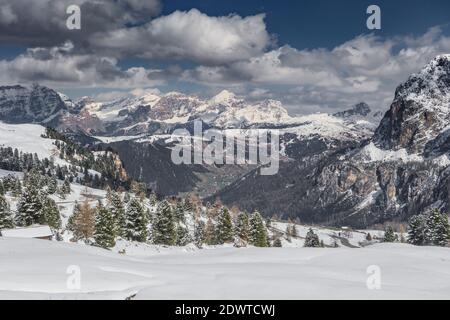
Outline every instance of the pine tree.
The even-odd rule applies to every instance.
[[[47,190],[48,194],[55,194],[57,190],[57,181],[55,177],[51,177],[48,183],[48,188]]]
[[[69,220],[70,224],[70,229],[73,233],[76,240],[83,240],[87,241],[93,237],[95,229],[95,211],[90,205],[87,199],[81,204],[75,207],[74,212],[72,216]]]
[[[99,202],[96,209],[95,229],[94,236],[95,244],[103,248],[110,248],[115,246],[115,242],[116,232],[117,232],[115,219],[110,210],[102,205],[100,201]]]
[[[449,242],[450,238],[450,227],[447,215],[442,213],[437,209],[434,209],[428,216],[426,220],[426,229],[425,233],[426,243],[430,245],[441,246],[447,246]]]
[[[206,240],[206,226],[204,222],[204,221],[199,220],[201,221],[196,222],[194,228],[194,242],[197,247],[200,248],[202,247]]]
[[[212,220],[213,219],[208,219],[205,229],[205,243],[209,245],[216,245],[217,243],[216,230],[215,225]]]
[[[366,238],[366,240],[370,242],[371,240],[372,242],[372,237],[370,233],[367,233]]]
[[[108,198],[108,208],[111,212],[114,218],[115,224],[116,224],[117,234],[121,236],[124,236],[124,230],[126,227],[126,223],[125,210],[124,205],[119,194],[116,192],[111,192],[109,197]]]
[[[258,211],[255,211],[252,215],[250,219],[250,243],[255,246],[258,247],[267,247],[268,245],[268,239],[267,230],[263,221],[263,219]]]
[[[320,241],[318,235],[314,233],[313,229],[311,228],[310,228],[306,235],[305,241],[304,243],[304,247],[320,247]]]
[[[231,216],[227,208],[223,207],[220,212],[218,218],[218,220],[216,228],[218,244],[221,244],[233,242],[234,238],[233,237],[233,226]]]
[[[145,211],[140,202],[138,198],[134,197],[128,204],[125,215],[125,225],[123,229],[123,234],[124,238],[132,241],[145,242],[148,240],[149,233],[148,232],[148,219]]]
[[[185,246],[191,242],[192,240],[191,235],[190,237],[189,231],[185,226],[180,224],[177,228],[177,236],[176,245],[179,246]]]
[[[273,245],[271,246],[276,247],[282,247],[282,243],[279,237],[278,237],[273,241]]]
[[[0,180],[0,196],[5,195],[5,193],[6,191],[2,180]]]
[[[417,215],[412,217],[411,217],[409,221],[408,234],[408,243],[415,245],[420,246],[425,244],[426,236],[425,238],[426,226],[426,217],[422,215]]]
[[[56,204],[55,201],[47,197],[45,198],[42,208],[42,214],[45,220],[46,224],[47,224],[53,229],[57,229],[61,228],[61,220],[60,213]]]
[[[17,218],[17,224],[20,226],[29,226],[35,224],[45,224],[45,219],[42,214],[42,208],[41,195],[35,187],[29,186],[24,189],[24,190],[19,201],[17,208],[18,213]]]
[[[183,202],[179,201],[178,201],[173,212],[176,224],[177,223],[184,223],[185,221],[185,208]]]
[[[175,225],[175,219],[171,208],[167,200],[163,200],[163,201],[159,203],[156,213],[153,225],[153,240],[155,244],[172,246],[176,244],[177,231]]]
[[[0,230],[2,229],[6,229],[13,228],[14,226],[13,218],[12,218],[9,206],[6,200],[3,195],[0,195]]]
[[[398,238],[397,236],[394,232],[393,228],[390,226],[389,225],[385,231],[383,242],[394,242],[398,240]]]
[[[235,230],[236,237],[237,237],[246,242],[250,241],[249,240],[249,218],[247,213],[243,212],[240,212],[237,218]]]
[[[22,185],[19,179],[16,178],[15,181],[14,185],[12,189],[12,195],[16,197],[17,197],[21,196],[22,192]]]

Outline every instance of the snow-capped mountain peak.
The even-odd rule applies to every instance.
[[[227,90],[223,90],[209,100],[209,104],[214,105],[221,105],[230,106],[236,103],[242,101],[238,99],[234,93]]]

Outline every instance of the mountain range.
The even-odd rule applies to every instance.
[[[129,175],[147,183],[162,195],[175,195],[187,192],[197,192],[207,201],[219,200],[229,205],[236,205],[246,210],[258,209],[267,216],[298,218],[304,222],[332,225],[349,225],[362,227],[394,220],[400,221],[430,208],[437,207],[448,210],[450,199],[449,181],[450,113],[450,55],[442,55],[435,58],[420,71],[398,86],[392,104],[386,113],[372,111],[368,105],[362,102],[345,110],[332,114],[321,113],[302,116],[290,116],[280,101],[270,100],[250,103],[226,90],[209,99],[175,92],[164,94],[149,93],[138,97],[127,97],[107,102],[98,102],[88,96],[75,101],[54,90],[37,84],[30,87],[16,85],[0,87],[0,120],[7,123],[33,123],[53,127],[81,143],[93,146],[97,144],[108,145],[117,151]],[[281,158],[279,174],[272,176],[262,176],[254,165],[186,165],[176,166],[170,161],[171,133],[178,128],[192,129],[193,120],[202,120],[205,129],[212,128],[223,131],[258,128],[277,129],[281,134]]]

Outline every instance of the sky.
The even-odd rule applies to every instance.
[[[62,92],[74,99],[90,94],[99,100],[107,100],[149,92],[166,93],[174,90],[207,98],[227,89],[248,100],[276,99],[281,101],[291,114],[305,114],[315,112],[335,112],[362,101],[367,103],[375,110],[386,110],[390,104],[397,86],[439,54],[450,53],[450,4],[448,0],[409,1],[321,0],[286,1],[264,0],[71,0],[0,0],[0,85],[40,83]],[[81,30],[69,30],[66,25],[68,5],[79,5],[81,12]],[[381,10],[381,30],[369,30],[366,25],[368,5],[378,5]]]

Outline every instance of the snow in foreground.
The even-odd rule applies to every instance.
[[[0,299],[124,299],[131,296],[135,299],[343,299],[351,298],[358,299],[444,299],[450,297],[450,252],[449,248],[420,247],[398,244],[381,244],[359,249],[275,248],[259,249],[255,248],[239,249],[232,248],[197,250],[166,250],[164,254],[150,253],[146,256],[122,255],[97,248],[67,243],[30,239],[0,238]],[[378,265],[381,271],[381,290],[368,290],[366,282],[368,277],[367,268],[372,265]],[[79,266],[81,273],[81,290],[67,288],[68,270],[73,272]]]

